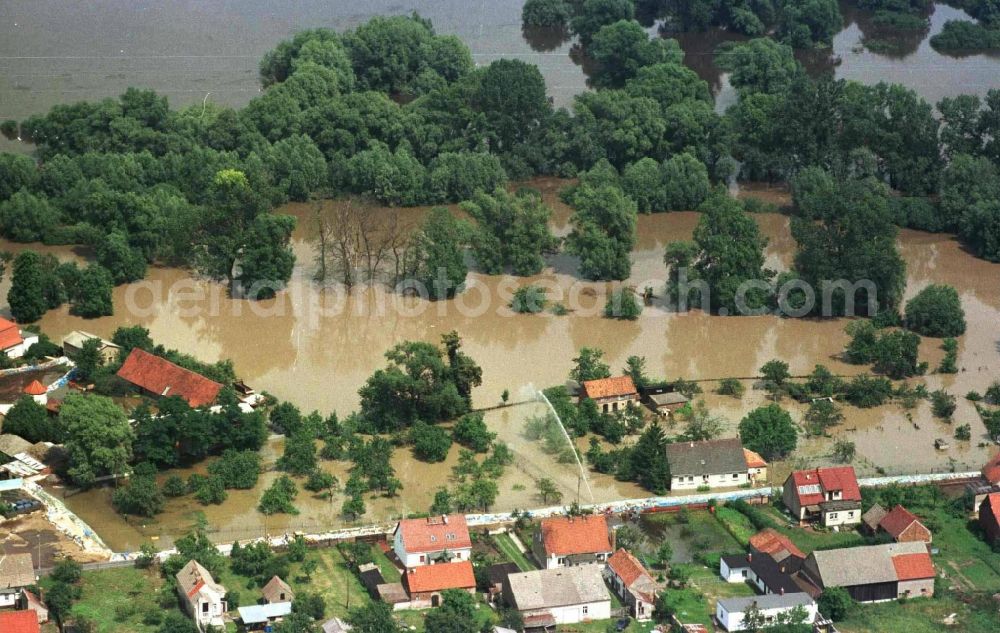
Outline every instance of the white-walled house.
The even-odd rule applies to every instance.
[[[16,554],[0,554],[0,608],[14,607],[17,602],[23,588],[34,585],[36,580],[31,554],[27,553],[20,553]]]
[[[666,455],[671,474],[671,490],[695,490],[701,488],[713,488],[738,487],[759,482],[762,474],[766,478],[767,465],[759,456],[744,449],[739,438],[722,439],[691,442],[687,440],[666,445]],[[752,469],[748,458],[752,459],[754,465]]]
[[[28,348],[39,340],[39,336],[30,332],[26,335],[16,324],[6,319],[0,318],[0,351],[4,352],[9,358],[18,358],[24,355]]]
[[[608,582],[612,589],[620,598],[629,615],[639,621],[643,621],[651,619],[660,587],[638,559],[625,549],[618,549],[607,561],[605,572]]]
[[[758,596],[730,598],[718,600],[715,615],[717,622],[727,631],[741,631],[749,628],[745,621],[747,612],[756,610],[763,619],[763,627],[777,623],[777,618],[798,608],[804,609],[806,616],[805,623],[815,622],[818,612],[817,603],[807,594],[802,592],[781,595],[773,594]]]
[[[540,570],[508,575],[504,583],[503,597],[509,606],[519,611],[527,628],[544,627],[611,618],[611,600],[602,573],[603,566],[596,564],[586,564],[569,567]]]
[[[467,561],[471,558],[472,545],[465,516],[460,514],[434,516],[425,518],[400,520],[393,536],[393,550],[400,562],[408,569],[437,563]]]
[[[215,581],[210,573],[195,560],[191,560],[176,575],[178,593],[185,610],[192,618],[199,630],[204,631],[208,626],[225,627],[225,622],[224,616],[229,609],[225,599],[227,591],[225,587]]]

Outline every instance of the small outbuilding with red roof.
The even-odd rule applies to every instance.
[[[433,607],[439,606],[442,592],[450,589],[466,591],[470,593],[475,593],[476,583],[472,563],[467,560],[419,566],[407,570],[404,575],[404,585],[411,601],[415,602],[426,601]]]
[[[582,382],[580,394],[581,398],[588,398],[594,400],[600,410],[605,413],[610,413],[624,409],[629,403],[639,403],[639,394],[633,381],[630,376],[618,376]]]
[[[41,629],[39,623],[38,618],[35,612],[30,610],[21,610],[17,611],[0,612],[0,632],[5,633],[39,633]]]
[[[584,515],[582,516],[558,516],[543,519],[535,535],[533,548],[536,559],[544,563],[544,568],[549,569],[586,564],[606,562],[613,552],[613,547],[606,520],[603,515]]]
[[[629,615],[639,621],[649,620],[652,616],[656,600],[660,587],[638,559],[625,549],[620,548],[608,559],[605,569],[605,576],[612,589],[619,597],[624,605],[629,611]]]
[[[801,522],[819,522],[825,526],[855,525],[861,523],[861,494],[853,467],[831,467],[794,471],[784,482],[782,499],[788,511]]]
[[[431,517],[401,520],[397,525],[393,539],[393,550],[400,562],[408,569],[426,565],[470,560],[471,556],[472,544],[465,516],[460,513],[450,515],[435,515]]]
[[[214,403],[223,385],[199,374],[181,367],[167,360],[136,347],[131,352],[117,373],[118,377],[138,387],[153,397],[180,396],[193,408]]]
[[[917,542],[932,543],[932,533],[918,518],[901,505],[896,505],[879,523],[879,528],[890,536],[897,542]]]

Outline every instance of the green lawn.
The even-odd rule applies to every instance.
[[[970,531],[967,522],[950,514],[943,510],[927,511],[922,508],[913,511],[926,521],[934,536],[933,545],[941,551],[935,558],[935,563],[941,573],[958,586],[968,591],[980,591],[994,593],[1000,590],[1000,554],[994,553],[987,544]]]
[[[777,531],[789,537],[792,542],[807,554],[817,549],[825,549],[849,547],[865,544],[865,538],[855,530],[849,528],[836,532],[829,530],[793,527],[788,526],[789,518],[772,506],[757,506],[760,510],[774,520]]]
[[[712,630],[712,609],[715,605],[709,604],[709,599],[696,588],[690,586],[683,589],[667,589],[665,601],[668,606],[673,609],[679,620],[685,624],[701,623]]]
[[[901,603],[893,602],[870,605],[858,605],[850,611],[848,619],[836,624],[841,633],[936,633],[945,631],[967,633],[994,633],[1000,629],[1000,618],[994,605],[985,604],[977,610],[960,601],[949,598],[915,599]],[[956,613],[955,623],[951,626],[944,624],[944,618]]]
[[[537,569],[537,566],[518,549],[509,534],[498,534],[492,537],[497,547],[510,561],[515,563],[521,571],[529,571]]]
[[[749,543],[749,539],[757,532],[747,516],[729,507],[722,506],[716,508],[715,517],[732,536],[736,541],[745,546]]]
[[[391,561],[385,553],[376,545],[372,545],[372,550],[374,562],[379,568],[384,580],[388,583],[392,583],[399,582],[401,578],[401,574],[399,570]]]
[[[157,603],[157,591],[163,583],[157,571],[140,570],[135,568],[116,568],[99,571],[88,571],[83,573],[81,583],[82,592],[81,599],[72,606],[72,615],[86,618],[95,624],[95,633],[151,633],[157,630],[158,624],[143,624],[144,616],[149,613],[163,614],[164,610]]]

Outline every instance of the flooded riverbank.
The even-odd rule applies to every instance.
[[[386,289],[369,289],[347,298],[313,282],[315,237],[306,204],[284,208],[301,220],[293,238],[296,255],[295,289],[273,301],[251,304],[227,299],[223,288],[175,269],[153,268],[147,281],[164,289],[158,296],[141,283],[116,288],[114,316],[88,321],[70,316],[65,308],[48,313],[39,325],[56,340],[78,328],[108,337],[119,325],[144,325],[157,341],[208,361],[231,357],[240,376],[253,386],[309,409],[345,414],[357,408],[357,390],[374,370],[384,365],[384,350],[404,339],[437,342],[442,334],[456,328],[466,350],[483,368],[483,385],[474,391],[475,407],[493,407],[507,388],[515,401],[530,389],[563,383],[580,346],[600,347],[613,371],[621,370],[628,355],[644,355],[650,375],[703,380],[707,406],[727,419],[729,435],[747,412],[766,403],[765,394],[747,380],[748,393],[740,400],[714,394],[714,378],[757,375],[758,368],[773,357],[787,361],[793,374],[807,374],[818,362],[845,376],[867,370],[839,359],[846,341],[845,320],[784,319],[771,316],[726,318],[699,313],[675,314],[653,305],[635,322],[610,321],[601,316],[607,285],[578,280],[572,258],[559,256],[541,275],[525,280],[470,273],[470,290],[455,300],[433,303],[414,298],[402,299]],[[844,406],[846,421],[833,432],[857,443],[859,471],[873,476],[876,465],[889,473],[977,469],[993,449],[979,446],[985,431],[973,407],[961,397],[970,390],[983,391],[1000,373],[997,325],[1000,321],[1000,266],[971,257],[952,236],[902,231],[898,242],[908,266],[907,298],[929,283],[949,283],[959,290],[969,328],[960,341],[957,375],[930,375],[914,380],[932,389],[943,388],[960,398],[952,425],[934,419],[925,401],[910,412],[897,405],[865,410]],[[169,501],[167,512],[145,526],[133,519],[128,526],[110,507],[110,488],[70,497],[65,503],[94,526],[115,549],[132,548],[153,535],[167,540],[190,524],[192,511],[206,511],[220,541],[296,529],[345,524],[338,514],[342,500],[320,501],[300,492],[301,516],[265,518],[255,510],[260,493],[278,474],[270,472],[254,491],[232,491],[224,506],[204,508],[188,498]],[[553,477],[551,459],[519,440],[519,429],[528,413],[522,407],[492,411],[487,418],[495,431],[518,451],[518,464],[503,478],[498,509],[534,506],[533,481],[541,475]],[[669,241],[689,239],[698,219],[697,212],[640,215],[638,243],[633,255],[632,287],[663,287],[662,251]],[[369,521],[428,509],[435,490],[446,482],[458,453],[455,447],[447,462],[431,465],[415,462],[404,448],[397,451],[393,461],[404,487],[401,498],[369,500]],[[495,298],[526,282],[548,284],[551,298],[574,289],[581,309],[567,315],[513,315]],[[796,250],[788,217],[778,214],[753,215],[768,239],[767,266],[787,270]],[[832,439],[803,441],[791,462],[774,468],[778,478],[797,463],[830,461]],[[563,180],[532,181],[554,209],[553,230],[567,232],[569,211],[557,198]],[[645,495],[637,487],[591,473],[596,501]],[[954,442],[948,451],[934,450],[933,440],[953,437],[953,424],[971,424],[972,442]],[[923,339],[919,356],[935,368],[942,356],[938,339]],[[559,483],[568,501],[576,494],[577,471],[559,466]],[[282,451],[281,440],[273,440],[264,451],[265,462],[273,464]],[[341,308],[318,313],[312,307],[339,295]],[[373,209],[380,214],[400,212],[416,222],[424,210]],[[345,463],[324,463],[324,467],[346,482]],[[82,254],[56,248],[46,249],[65,258]],[[785,401],[797,421],[805,409]],[[783,193],[772,189],[767,197],[780,203]],[[493,297],[483,311],[476,297]],[[141,309],[132,313],[123,307],[131,300]],[[205,470],[204,464],[182,474]]]

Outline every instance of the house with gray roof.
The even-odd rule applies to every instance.
[[[506,603],[520,612],[527,628],[536,628],[562,624],[571,624],[585,621],[609,619],[611,615],[611,604],[610,595],[604,581],[602,565],[595,564],[582,565],[510,574],[505,578],[503,595]]]
[[[794,616],[797,609],[801,609],[804,619],[803,623],[811,624],[817,619],[818,609],[816,602],[806,592],[730,598],[717,600],[715,617],[717,621],[726,631],[742,631],[758,626],[753,622],[747,622],[747,614],[751,613],[760,618],[759,624],[766,626],[780,623],[784,619]]]
[[[16,604],[22,588],[34,585],[36,578],[31,553],[18,553],[16,554],[0,554],[0,607],[12,607]]]
[[[691,442],[685,441],[666,445],[666,456],[671,470],[671,490],[691,490],[706,486],[710,488],[737,487],[751,483],[751,470],[746,453],[739,438],[722,439]]]

